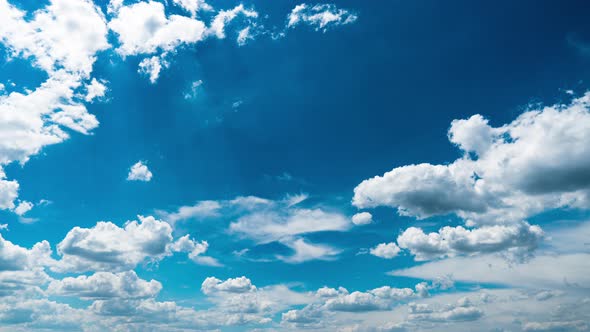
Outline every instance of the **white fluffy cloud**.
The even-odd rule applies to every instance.
[[[84,98],[86,102],[91,102],[102,97],[106,95],[107,88],[105,85],[105,81],[100,81],[94,78],[93,78],[90,83],[86,85],[86,95]]]
[[[34,90],[26,93],[13,92],[0,98],[0,167],[15,161],[25,164],[31,156],[37,154],[45,146],[62,142],[70,137],[65,128],[86,134],[99,125],[94,115],[88,113],[82,102],[83,100],[76,92],[90,76],[97,52],[108,48],[106,22],[101,12],[92,2],[84,0],[53,0],[45,7],[29,15],[4,0],[0,0],[0,19],[3,23],[0,29],[0,41],[7,49],[11,56],[30,59],[34,65],[48,74],[48,79]],[[0,208],[13,208],[13,201],[17,196],[18,184],[14,181],[6,181],[4,173],[0,170]]]
[[[301,24],[306,24],[311,26],[318,30],[326,31],[328,27],[343,25],[355,22],[358,19],[356,15],[344,9],[337,8],[335,4],[319,4],[312,6],[305,4],[300,4],[295,7],[288,16],[288,20],[287,27],[291,28]]]
[[[123,271],[132,269],[141,263],[156,262],[175,252],[188,252],[192,260],[207,250],[208,244],[204,242],[198,243],[185,236],[174,243],[171,226],[167,223],[150,216],[146,217],[139,216],[139,221],[129,221],[122,228],[110,222],[99,222],[92,228],[74,227],[57,246],[57,251],[62,257],[53,268],[58,271]]]
[[[241,4],[232,9],[219,11],[213,19],[212,23],[208,29],[208,34],[213,35],[220,39],[225,38],[225,30],[226,26],[240,15],[241,15],[247,19],[254,19],[258,17],[258,13],[251,9],[247,9]]]
[[[147,165],[142,162],[143,161],[139,161],[136,163],[131,167],[127,177],[127,180],[132,181],[139,181],[148,182],[152,179],[153,175],[151,171],[148,169]]]
[[[353,214],[352,221],[353,223],[358,226],[370,224],[373,222],[372,215],[368,212],[361,212],[354,215]]]
[[[68,277],[60,280],[55,280],[50,283],[48,287],[48,292],[53,295],[76,297],[84,299],[130,298],[142,298],[155,297],[163,287],[159,282],[154,280],[148,281],[140,279],[134,271],[128,271],[119,273],[103,272],[97,272],[89,276]]]
[[[590,93],[574,100],[568,105],[558,105],[525,112],[512,122],[501,127],[491,127],[482,116],[476,115],[466,120],[454,120],[449,131],[449,139],[464,151],[464,156],[448,165],[438,165],[424,164],[399,167],[383,175],[364,181],[355,188],[353,204],[360,208],[380,206],[396,207],[401,214],[423,218],[435,215],[454,213],[465,219],[480,222],[492,223],[517,221],[548,209],[564,207],[590,207],[590,160],[585,148],[590,142]]]
[[[383,243],[379,244],[375,247],[370,249],[370,254],[381,258],[387,259],[391,259],[397,256],[401,250],[395,243],[391,242],[392,243]]]
[[[301,238],[297,239],[285,239],[280,242],[293,251],[293,254],[289,256],[277,255],[277,258],[285,262],[295,264],[313,260],[333,260],[341,252],[340,250],[327,245],[315,244],[308,242]]]
[[[109,28],[117,34],[120,45],[116,51],[123,56],[142,54],[152,54],[158,51],[172,51],[180,45],[194,43],[203,39],[206,28],[204,23],[198,20],[178,15],[174,15],[166,16],[164,6],[161,2],[150,1],[148,2],[140,2],[119,8],[116,17],[111,20],[108,24]]]
[[[442,322],[471,321],[479,319],[483,316],[483,311],[472,304],[468,298],[461,298],[454,304],[439,308],[434,308],[430,305],[426,304],[417,304],[413,303],[409,305],[409,309],[410,313],[408,319],[414,321]]]
[[[486,226],[470,230],[459,226],[455,227],[445,226],[436,233],[425,234],[421,228],[410,227],[399,236],[397,241],[400,248],[407,249],[415,256],[416,260],[424,260],[466,254],[481,254],[499,252],[518,260],[526,259],[537,247],[544,234],[540,227],[523,222],[518,224],[505,226],[504,225]]]

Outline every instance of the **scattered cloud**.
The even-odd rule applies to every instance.
[[[386,259],[391,259],[397,256],[401,250],[395,243],[391,242],[392,243],[383,243],[379,244],[375,247],[370,249],[370,253],[371,255]]]
[[[540,227],[523,222],[519,224],[504,226],[505,225],[486,226],[470,230],[459,226],[455,227],[445,226],[436,233],[425,234],[422,229],[414,227],[407,228],[398,238],[397,242],[400,248],[409,250],[416,260],[424,260],[461,255],[481,254],[499,252],[514,259],[521,261],[529,257],[538,246],[545,234]]]
[[[480,115],[475,115],[467,120],[454,120],[448,134],[450,141],[462,150],[463,156],[448,165],[419,164],[399,167],[383,175],[362,182],[354,190],[353,205],[362,208],[389,206],[397,208],[400,214],[420,218],[454,213],[466,220],[476,223],[514,222],[549,209],[566,207],[585,208],[589,207],[590,173],[589,163],[586,147],[590,142],[590,94],[586,94],[566,105],[555,105],[525,112],[512,122],[500,127],[493,127]]]
[[[138,181],[149,182],[152,178],[153,174],[152,173],[148,168],[146,164],[145,164],[141,161],[139,161],[133,165],[130,169],[127,179],[129,181]]]
[[[287,28],[292,28],[300,24],[305,24],[315,28],[317,30],[321,30],[325,32],[330,27],[349,24],[355,22],[358,18],[356,14],[352,13],[347,10],[338,8],[333,4],[319,4],[312,6],[305,4],[300,4],[295,7],[288,16]]]
[[[358,226],[370,224],[373,222],[372,216],[373,215],[368,212],[361,212],[354,215],[353,214],[352,221],[353,223]]]

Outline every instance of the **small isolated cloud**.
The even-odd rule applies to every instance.
[[[152,178],[153,174],[152,173],[148,168],[142,161],[139,161],[133,165],[130,169],[127,179],[129,181],[140,181],[149,182]]]
[[[344,25],[355,22],[357,19],[357,15],[348,11],[348,10],[338,8],[333,4],[319,4],[312,6],[305,4],[300,4],[295,7],[288,16],[287,28],[292,28],[300,24],[305,24],[315,28],[317,30],[321,30],[325,31],[329,28],[335,26]]]
[[[368,212],[361,212],[354,215],[353,214],[352,221],[353,223],[358,226],[370,224],[373,222],[372,216],[373,215]]]
[[[370,254],[374,256],[386,259],[391,259],[397,256],[401,250],[395,243],[391,242],[392,243],[383,243],[379,244],[375,247],[370,249]]]
[[[203,88],[200,87],[204,84],[202,80],[197,80],[193,82],[192,82],[189,89],[188,90],[184,95],[184,99],[188,100],[193,99],[194,99],[199,95],[199,91]]]
[[[154,57],[143,59],[139,64],[138,73],[142,74],[147,75],[151,83],[154,84],[159,77],[161,69],[169,66],[168,62],[162,57],[152,56]]]
[[[34,204],[30,202],[26,201],[20,201],[18,205],[14,210],[14,214],[15,213],[20,216],[22,216],[32,209],[34,206]]]

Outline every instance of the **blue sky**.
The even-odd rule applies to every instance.
[[[590,331],[590,212],[590,69],[590,26],[585,2],[524,1],[491,3],[418,1],[345,1],[322,3],[282,1],[124,0],[0,0],[0,331],[303,331]]]

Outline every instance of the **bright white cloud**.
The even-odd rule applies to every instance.
[[[139,161],[133,165],[130,169],[129,173],[127,177],[127,180],[132,181],[138,181],[149,182],[152,178],[153,174],[152,173],[148,168],[142,161]]]
[[[353,204],[360,208],[380,206],[389,206],[397,208],[400,214],[423,218],[435,215],[454,213],[467,220],[490,223],[519,221],[528,216],[553,208],[570,207],[586,208],[590,206],[590,158],[585,149],[590,143],[590,93],[574,100],[568,105],[558,105],[525,112],[512,122],[501,127],[491,127],[483,117],[476,115],[466,120],[454,120],[449,131],[449,139],[464,151],[464,156],[448,165],[438,165],[424,164],[399,167],[383,175],[364,181],[355,188]]]
[[[178,15],[172,15],[166,17],[164,5],[159,2],[150,1],[134,3],[128,6],[124,6],[118,9],[116,17],[111,20],[108,24],[109,28],[117,34],[120,45],[116,51],[123,56],[142,54],[152,54],[158,51],[174,51],[179,45],[195,43],[203,39],[206,28],[204,23],[198,20]]]
[[[387,259],[391,259],[397,256],[401,250],[395,243],[391,242],[392,243],[383,243],[379,244],[375,247],[370,249],[370,254],[381,258]]]
[[[145,75],[147,75],[151,83],[154,84],[157,80],[163,67],[165,68],[169,65],[167,61],[162,57],[153,56],[153,57],[143,59],[138,66],[138,73]]]
[[[155,297],[163,287],[159,282],[154,280],[148,281],[140,279],[134,271],[128,271],[119,273],[103,272],[97,272],[89,276],[68,277],[60,280],[55,280],[50,283],[48,287],[49,294],[63,296],[76,297],[84,299],[130,298],[142,298]]]
[[[301,24],[306,24],[311,26],[318,30],[326,31],[330,27],[349,24],[354,22],[357,20],[357,16],[347,10],[338,8],[333,4],[319,4],[312,6],[305,4],[300,4],[295,7],[288,16],[288,20],[287,27],[291,28]]]
[[[454,304],[439,308],[434,308],[430,305],[426,304],[417,304],[413,303],[409,305],[409,309],[410,313],[408,319],[412,321],[443,322],[470,321],[477,320],[483,316],[483,311],[475,306],[466,298],[461,298]]]
[[[353,214],[352,221],[353,223],[358,226],[370,224],[373,222],[372,215],[368,212],[361,212],[354,215]]]
[[[31,210],[34,206],[34,204],[30,202],[26,201],[20,201],[18,205],[14,210],[15,213],[20,216],[24,215],[26,213]]]
[[[0,0],[0,40],[12,57],[21,57],[30,59],[35,66],[45,71],[48,75],[47,80],[34,90],[26,93],[13,92],[0,98],[0,167],[15,161],[25,164],[31,156],[37,154],[45,146],[62,142],[69,137],[66,128],[86,134],[98,126],[98,122],[94,116],[88,113],[76,91],[81,86],[81,82],[90,76],[97,52],[108,48],[106,23],[104,17],[100,11],[92,2],[84,0],[53,0],[45,7],[30,15],[9,4],[6,0]],[[14,181],[5,181],[5,174],[0,170],[0,208],[14,208],[13,201],[17,196],[18,184]]]
[[[121,271],[132,269],[141,263],[157,262],[175,252],[188,252],[190,257],[193,258],[206,251],[208,247],[207,242],[196,242],[185,236],[174,243],[171,226],[167,223],[149,216],[147,217],[139,216],[139,221],[129,221],[122,228],[110,222],[99,222],[92,228],[74,227],[57,246],[57,251],[62,257],[53,268],[58,271]]]
[[[499,252],[513,259],[521,260],[529,257],[544,236],[544,233],[539,226],[522,223],[506,226],[502,225],[486,226],[470,230],[459,226],[455,227],[445,226],[436,233],[425,234],[420,228],[411,227],[406,230],[397,238],[399,248],[408,249],[417,260],[424,260],[466,254],[466,255]]]
[[[94,100],[105,96],[107,89],[107,88],[104,83],[106,83],[104,81],[100,81],[93,78],[90,83],[86,85],[86,94],[85,98],[84,98],[86,102],[91,102]]]

